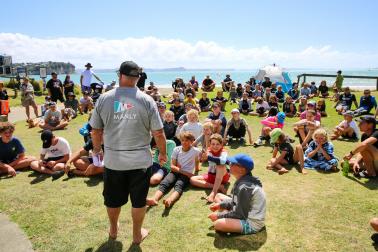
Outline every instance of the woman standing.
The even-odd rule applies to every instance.
[[[74,93],[74,84],[72,80],[71,82],[70,75],[67,74],[64,81],[63,85],[64,89],[64,94],[67,101],[68,99],[68,95],[70,92]]]
[[[34,93],[34,89],[32,85],[32,84],[29,83],[29,79],[30,78],[26,77],[23,79],[23,83],[20,88],[21,90],[21,98],[22,106],[24,106],[26,110],[27,121],[31,120],[30,115],[30,111],[29,107],[32,106],[35,116],[38,117],[38,110],[37,106],[35,102]]]

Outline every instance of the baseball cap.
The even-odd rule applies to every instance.
[[[345,115],[353,117],[354,116],[354,112],[350,110],[347,111],[341,114],[344,115]]]
[[[51,130],[44,130],[41,134],[41,139],[43,143],[43,148],[49,148],[52,144],[53,134]]]
[[[374,129],[376,126],[376,118],[375,120],[374,116],[361,116],[360,118],[354,119],[358,122],[363,122],[370,123],[374,125]]]
[[[56,102],[49,102],[48,105],[51,106],[56,106]]]
[[[271,144],[275,144],[280,136],[283,134],[282,130],[280,128],[277,128],[273,129],[270,133],[270,139],[271,137],[270,142]]]
[[[119,70],[120,74],[123,74],[127,76],[135,77],[139,77],[140,75],[140,68],[135,62],[131,61],[126,61],[122,63]]]
[[[254,167],[254,163],[252,158],[250,156],[241,153],[234,156],[228,158],[228,161],[232,164],[237,164],[243,167],[249,172],[251,172]]]
[[[282,123],[280,124],[284,123],[285,118],[286,116],[284,112],[279,112],[277,115],[277,119],[278,123]]]
[[[238,109],[235,108],[231,110],[231,113],[240,113]]]
[[[67,96],[71,96],[75,97],[76,95],[72,92],[68,92]]]

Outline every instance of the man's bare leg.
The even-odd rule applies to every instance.
[[[115,239],[117,238],[118,228],[118,221],[121,210],[121,208],[111,208],[107,207],[107,211],[110,224],[109,235],[110,238]]]
[[[138,244],[140,244],[147,236],[149,232],[147,229],[142,228],[142,226],[146,211],[146,207],[141,207],[143,208],[132,208],[133,229],[133,243]]]

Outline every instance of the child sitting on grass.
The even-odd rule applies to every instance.
[[[251,157],[244,154],[239,154],[229,158],[231,173],[236,179],[236,181],[232,190],[233,193],[231,197],[218,193],[215,198],[215,203],[210,206],[210,210],[214,212],[208,216],[213,223],[215,230],[226,233],[253,234],[262,230],[265,226],[266,201],[266,197],[260,181],[257,177],[252,176],[251,172],[254,167],[254,163]]]
[[[324,99],[319,99],[317,102],[316,111],[318,111],[320,113],[321,117],[327,117],[326,108],[326,104]]]
[[[221,135],[217,134],[213,134],[210,138],[210,146],[207,151],[202,154],[201,162],[208,161],[209,165],[208,169],[208,173],[204,175],[194,176],[190,178],[190,182],[192,186],[208,189],[212,189],[212,191],[208,197],[206,198],[208,202],[214,202],[215,196],[219,191],[225,194],[227,190],[224,186],[229,180],[230,176],[227,170],[226,164],[227,158],[227,151],[223,147],[223,140]]]
[[[223,91],[219,90],[221,91],[217,91],[217,93],[216,97],[211,99],[214,103],[218,103],[221,107],[221,111],[225,111],[225,107],[228,100],[229,99],[226,99],[223,95]]]
[[[332,140],[337,140],[340,136],[347,139],[358,140],[359,136],[359,130],[357,125],[355,121],[353,121],[354,113],[354,112],[349,110],[343,113],[344,119],[333,131],[333,135],[329,138]]]
[[[302,147],[300,144],[296,145],[294,149],[290,143],[290,139],[286,136],[280,128],[276,128],[271,131],[270,136],[271,140],[270,141],[272,145],[274,145],[273,155],[267,166],[267,169],[272,170],[272,169],[277,170],[280,175],[289,172],[285,167],[287,165],[297,164],[300,163],[300,171],[303,175],[308,173],[304,170],[304,155]],[[281,154],[277,157],[278,152]]]
[[[328,141],[328,137],[327,132],[322,128],[318,128],[313,134],[313,141],[309,144],[307,149],[305,152],[304,168],[309,169],[318,169],[326,171],[337,171],[338,161],[334,155],[334,148],[332,143]]]
[[[298,111],[298,116],[306,110],[307,104],[307,98],[303,96],[302,97],[301,96],[299,100]]]
[[[202,152],[206,152],[208,148],[210,145],[210,138],[211,136],[214,132],[214,128],[212,123],[210,122],[205,122],[203,125],[203,130],[201,135],[194,141],[193,146],[196,147],[200,144],[201,144],[202,148]]]
[[[296,114],[297,110],[294,103],[292,98],[291,96],[287,96],[284,103],[283,104],[283,112],[285,113],[286,117],[294,117]]]
[[[198,111],[193,109],[188,112],[187,111],[187,116],[188,122],[186,123],[181,127],[177,128],[177,131],[181,133],[187,131],[193,133],[193,134],[196,140],[201,134],[202,132],[202,125],[199,121],[199,118]]]
[[[150,185],[155,185],[159,184],[162,180],[171,170],[171,159],[173,151],[176,146],[176,143],[172,140],[166,140],[167,161],[165,164],[161,165],[158,160],[159,152],[158,148],[155,151],[153,160],[153,164],[151,168],[151,173],[152,175],[150,179]]]
[[[199,101],[200,112],[206,112],[210,111],[211,107],[210,99],[207,97],[207,93],[205,92],[203,92],[201,97]]]
[[[191,146],[194,141],[194,135],[190,132],[184,132],[180,134],[181,146],[176,147],[173,151],[171,162],[171,171],[162,181],[159,186],[159,190],[155,194],[153,198],[147,198],[147,206],[153,206],[157,205],[159,201],[173,186],[174,190],[168,198],[163,201],[166,208],[170,207],[179,199],[182,194],[184,190],[190,183],[190,178],[194,175],[193,173],[194,169],[197,173],[199,170],[199,158],[200,150]]]
[[[261,121],[261,124],[263,124],[261,132],[261,134],[256,142],[253,144],[254,146],[255,147],[263,145],[263,140],[269,141],[270,137],[269,135],[272,130],[272,129],[279,128],[283,128],[286,115],[282,112],[280,112],[275,116],[268,117]]]

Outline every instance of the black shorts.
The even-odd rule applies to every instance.
[[[63,156],[60,156],[56,157],[50,157],[43,160],[44,162],[55,161],[56,161],[63,158]]]
[[[343,138],[354,140],[358,139],[356,134],[357,133],[353,132],[352,136],[350,136],[347,134],[342,135]]]
[[[117,208],[122,206],[128,202],[129,194],[131,202],[133,208],[141,208],[146,206],[146,198],[148,193],[149,187],[150,173],[151,169],[142,169],[122,171],[114,170],[109,169],[105,167],[104,172],[104,187],[103,191],[104,201],[105,206],[112,208]]]

